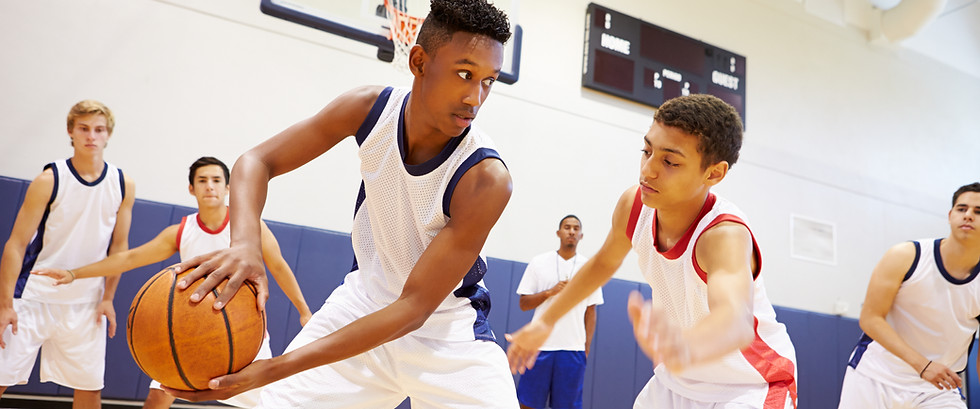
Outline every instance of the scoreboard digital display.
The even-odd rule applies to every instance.
[[[745,123],[745,91],[746,61],[745,57],[590,2],[586,15],[582,86],[655,107],[659,107],[665,101],[678,96],[699,93],[713,94],[736,108]]]

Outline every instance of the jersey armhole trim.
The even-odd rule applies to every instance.
[[[721,214],[711,221],[702,232],[695,240],[692,255],[692,260],[695,270],[702,281],[706,283],[706,272],[702,269],[697,260],[696,252],[697,244],[701,236],[706,231],[723,222],[733,222],[743,225],[749,232],[752,240],[753,254],[753,258],[756,264],[756,268],[752,272],[753,280],[757,279],[762,270],[762,262],[761,251],[759,247],[752,231],[744,221],[737,216],[730,214]]]
[[[355,139],[359,147],[364,142],[376,124],[388,101],[393,88],[391,87],[386,87],[379,95],[364,121],[355,134]]]
[[[910,279],[917,267],[921,254],[921,249],[919,241],[912,241],[915,249],[915,255],[912,263],[905,275],[902,281],[904,282]]]
[[[181,243],[182,233],[184,229],[186,222],[187,216],[183,216],[179,225],[178,230],[176,236],[176,245],[179,253]]]
[[[451,217],[450,212],[450,207],[455,188],[458,182],[467,171],[478,163],[486,159],[493,158],[503,162],[496,150],[484,147],[477,149],[468,156],[459,166],[455,171],[452,177],[448,183],[442,199],[443,214],[447,217]]]
[[[54,180],[51,195],[47,204],[49,210],[56,198],[59,186],[59,174],[56,163],[52,162],[44,166],[44,170],[51,169],[53,174]]]
[[[122,199],[125,200],[126,197],[125,180],[123,172],[121,169],[117,168],[119,178],[120,190]]]
[[[631,243],[635,231],[636,225],[638,221],[639,215],[642,209],[642,204],[640,187],[638,185],[636,192],[630,213],[627,227],[626,232],[627,238]]]

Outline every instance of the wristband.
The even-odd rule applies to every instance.
[[[931,365],[932,361],[931,359],[924,368],[920,372],[920,377],[921,379],[926,369]]]
[[[66,269],[66,271],[70,274],[72,279],[71,282],[73,282],[76,278],[75,274],[69,269]]]

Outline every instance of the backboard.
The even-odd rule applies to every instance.
[[[263,13],[296,23],[378,47],[377,55],[380,60],[391,62],[393,58],[394,46],[389,37],[389,22],[384,0],[261,0],[260,8]],[[522,30],[518,22],[518,10],[519,0],[498,0],[493,2],[496,7],[507,14],[512,27],[513,36],[505,45],[505,55],[499,81],[509,84],[515,83],[519,76]],[[394,0],[410,6],[408,10],[410,14],[424,17],[428,12],[428,0]]]

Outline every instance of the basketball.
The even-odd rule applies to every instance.
[[[192,303],[188,298],[203,280],[197,280],[184,290],[177,289],[176,283],[193,269],[175,275],[173,268],[167,268],[150,278],[137,293],[132,303],[127,322],[127,337],[130,350],[138,366],[151,378],[172,389],[193,390],[208,389],[208,381],[215,377],[239,371],[255,358],[263,340],[266,326],[264,314],[258,311],[256,305],[256,288],[247,281],[221,311],[211,308],[217,294],[214,290],[198,303]],[[218,285],[217,290],[224,288],[226,281]]]

